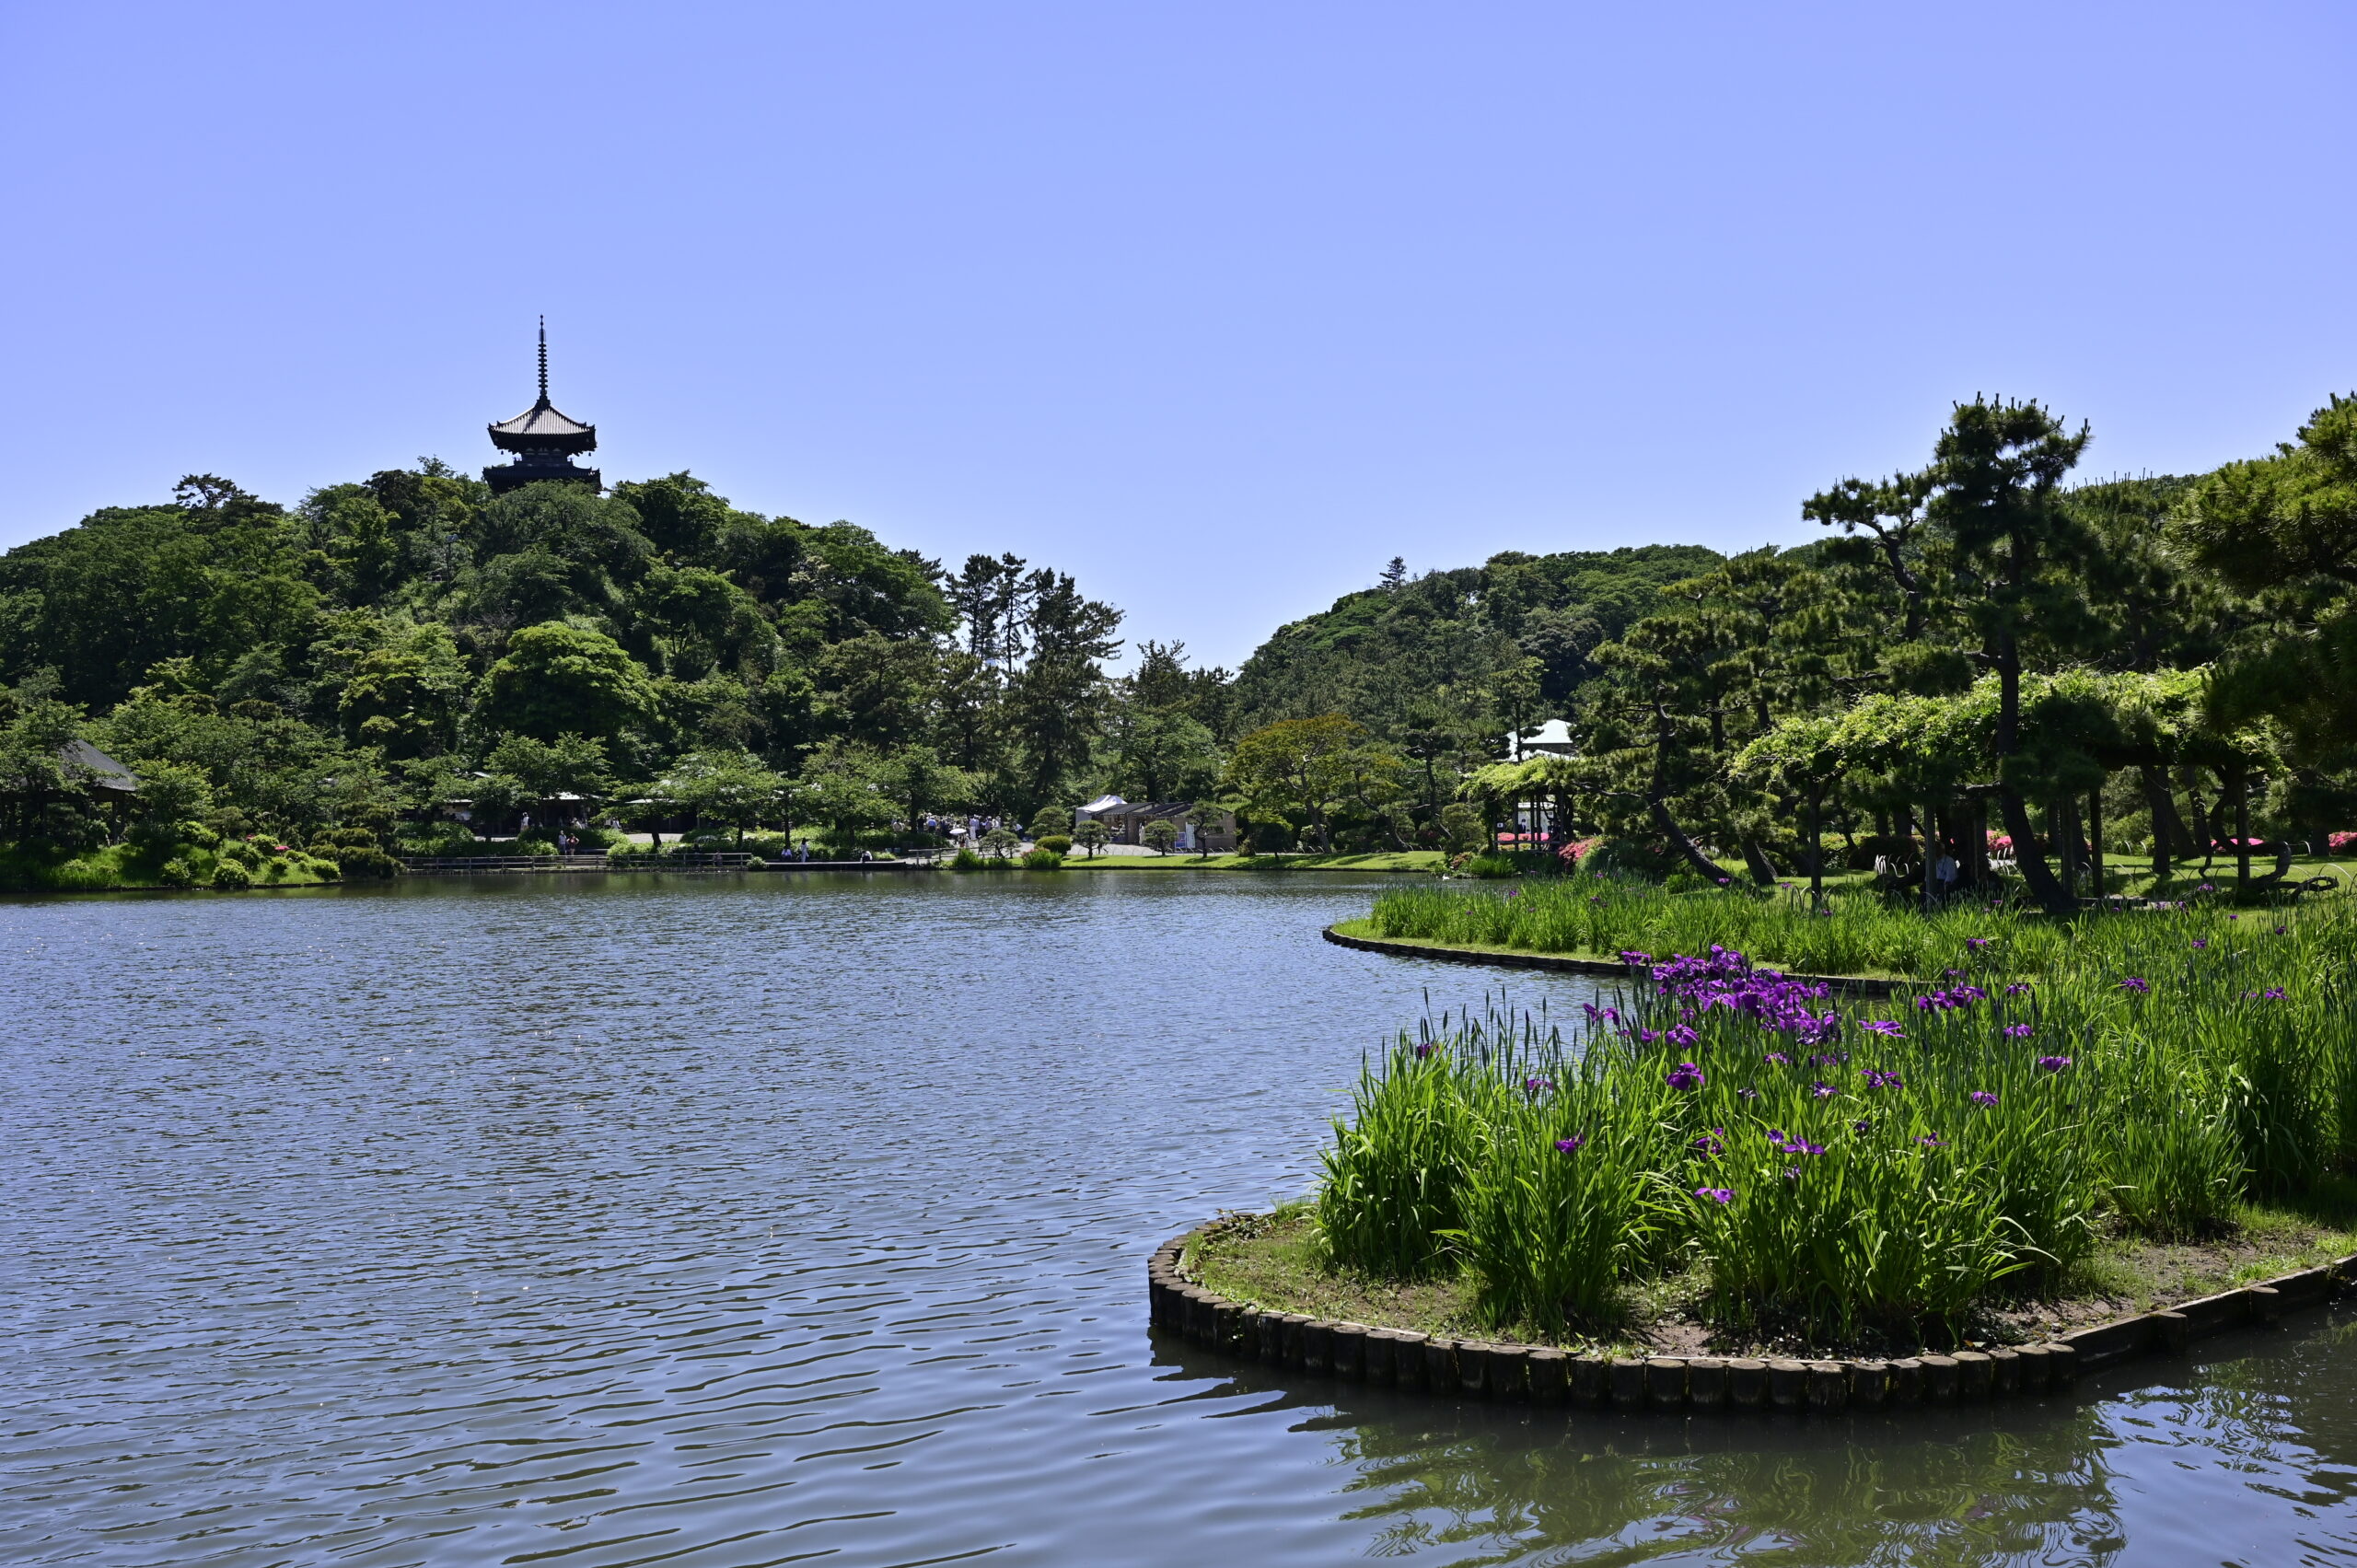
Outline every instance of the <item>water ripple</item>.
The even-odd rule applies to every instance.
[[[1292,1388],[1148,1333],[1141,1267],[1153,1244],[1207,1213],[1297,1193],[1365,1048],[1422,1005],[1479,1000],[1486,976],[1333,949],[1316,927],[1364,906],[1367,886],[1337,878],[1070,877],[1060,879],[558,879],[214,898],[3,903],[0,1318],[15,1354],[0,1462],[0,1560],[24,1564],[659,1564],[1070,1562],[1319,1564],[1366,1555],[1451,1562],[2348,1561],[2356,1537],[2351,1325],[2332,1324],[2223,1344],[2197,1376],[2157,1371],[2008,1411],[1760,1426],[1457,1406],[1345,1387]],[[1562,1009],[1591,982],[1516,975],[1513,993]]]

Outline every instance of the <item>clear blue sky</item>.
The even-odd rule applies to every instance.
[[[492,459],[482,426],[529,403],[533,317],[550,317],[559,406],[599,425],[610,478],[692,469],[742,505],[819,522],[845,517],[949,562],[1005,550],[1064,568],[1130,612],[1128,629],[1234,664],[1276,625],[1367,583],[1394,553],[1420,569],[1528,552],[1668,540],[1736,548],[1806,538],[1797,501],[1836,477],[1919,463],[1949,401],[1984,390],[2035,396],[2095,425],[2092,470],[2189,470],[2262,449],[2357,375],[2351,161],[2357,11],[2345,5],[33,5],[0,8],[1,545],[55,530],[97,505],[159,499],[183,471],[215,470],[277,500],[431,453],[472,469]]]

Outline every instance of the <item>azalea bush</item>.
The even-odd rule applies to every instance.
[[[2065,1283],[2107,1225],[2165,1237],[2216,1232],[2246,1198],[2295,1193],[2330,1169],[2357,1166],[2357,919],[2328,910],[2278,915],[2191,907],[2089,922],[2055,951],[2003,924],[1956,940],[1933,981],[1869,1003],[1766,968],[1722,945],[1685,957],[1624,950],[1631,983],[1621,1000],[1590,1005],[1571,1029],[1492,1016],[1422,1024],[1364,1071],[1352,1117],[1336,1122],[1318,1210],[1322,1234],[1336,1260],[1391,1275],[1464,1271],[1487,1317],[1547,1331],[1606,1324],[1629,1283],[1699,1269],[1708,1312],[1724,1323],[1809,1333],[1954,1332],[1978,1302]]]

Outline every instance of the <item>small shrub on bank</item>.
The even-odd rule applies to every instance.
[[[1037,840],[1035,847],[1062,856],[1070,855],[1074,842],[1070,836],[1059,833],[1044,835]]]
[[[1061,869],[1063,863],[1063,856],[1055,851],[1043,847],[1036,847],[1021,856],[1021,863],[1025,869],[1036,871],[1052,871]]]
[[[238,860],[225,856],[216,864],[211,877],[211,884],[214,888],[226,890],[238,890],[251,888],[253,876]]]
[[[956,872],[975,872],[988,870],[1004,863],[997,861],[987,861],[973,852],[972,848],[961,846],[949,864],[949,869]]]
[[[186,859],[176,857],[165,862],[157,873],[157,882],[166,888],[185,889],[195,886],[195,870]]]

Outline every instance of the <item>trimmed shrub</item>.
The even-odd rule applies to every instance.
[[[226,890],[248,889],[252,884],[252,877],[247,867],[237,859],[225,855],[215,866],[210,882],[214,888]]]
[[[157,879],[164,887],[179,889],[192,888],[195,884],[195,873],[187,860],[174,857],[164,864],[157,874]]]
[[[1027,853],[1021,858],[1021,863],[1025,869],[1036,871],[1052,871],[1060,869],[1064,861],[1062,855],[1051,850],[1040,847]]]
[[[1073,839],[1067,835],[1059,833],[1041,836],[1036,842],[1036,850],[1051,852],[1060,856],[1068,855],[1073,848]]]

